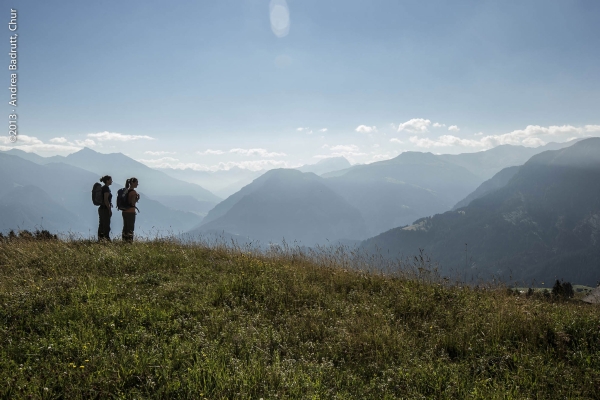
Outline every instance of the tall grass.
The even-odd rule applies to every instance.
[[[425,257],[401,264],[402,270],[383,273],[368,270],[373,262],[350,249],[311,251],[285,246],[265,251],[221,244],[192,244],[164,238],[134,243],[21,239],[16,237],[0,240],[0,398],[201,398],[216,399],[247,398],[342,398],[346,399],[439,398],[600,398],[600,309],[579,302],[510,295],[504,287],[457,286],[438,278]]]

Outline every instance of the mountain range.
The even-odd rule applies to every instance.
[[[520,146],[502,146],[483,152],[454,155],[437,155],[430,153],[405,152],[392,159],[353,167],[343,158],[324,160],[314,165],[263,172],[222,200],[201,186],[152,169],[122,154],[101,154],[87,148],[66,157],[43,157],[14,150],[0,153],[0,230],[45,228],[61,233],[72,232],[96,235],[97,213],[90,200],[91,185],[107,172],[114,177],[113,194],[129,175],[140,179],[141,213],[136,224],[136,232],[188,232],[191,237],[210,234],[247,242],[278,243],[282,241],[308,246],[331,243],[357,243],[368,252],[381,251],[386,257],[413,256],[422,249],[439,264],[441,273],[484,279],[494,276],[507,280],[536,281],[561,278],[591,285],[598,279],[600,228],[600,160],[600,138],[592,138],[531,149]],[[258,172],[234,171],[222,175],[240,185]],[[119,236],[121,221],[117,212],[112,227],[113,236]],[[197,171],[179,170],[171,173],[198,177]],[[214,173],[209,179],[220,179]]]
[[[158,169],[175,178],[197,184],[209,190],[219,196],[226,198],[238,191],[266,172],[266,170],[255,171],[234,167],[227,170],[207,171],[200,171],[189,168],[184,169],[162,168]],[[351,165],[349,161],[343,157],[334,157],[321,160],[315,164],[307,164],[295,169],[304,172],[312,172],[318,175],[350,167]]]
[[[177,179],[193,183],[209,190],[216,195],[222,198],[225,198],[233,194],[252,181],[257,178],[265,172],[264,170],[254,171],[237,167],[233,167],[228,170],[206,171],[200,171],[189,168],[185,169],[163,168],[157,169]]]
[[[99,180],[98,174],[65,163],[53,162],[43,165],[0,151],[0,168],[3,172],[0,176],[0,231],[23,229],[33,230],[37,228],[50,229],[57,233],[65,234],[69,232],[81,235],[95,235],[98,225],[97,207],[93,206],[91,199],[91,191],[93,184]],[[143,216],[136,224],[136,231],[150,233],[173,231],[174,232],[186,231],[199,223],[202,218],[195,214],[172,209],[146,195],[141,186],[142,182],[140,186],[140,208]],[[111,225],[113,234],[120,232],[122,224],[119,212],[114,212]],[[120,185],[115,182],[111,187],[114,196]],[[113,205],[117,201],[113,198]]]
[[[509,281],[514,280],[529,284],[563,279],[595,286],[600,276],[600,172],[600,138],[589,138],[564,149],[544,152],[532,157],[521,167],[501,171],[489,181],[481,185],[477,196],[473,195],[467,204],[452,211],[419,219],[409,226],[393,229],[362,242],[361,247],[369,252],[378,252],[387,257],[401,257],[417,254],[421,248],[440,265],[440,271],[446,274],[458,274],[460,278],[469,277],[488,279],[493,276]]]
[[[86,147],[79,151],[66,156],[41,157],[32,153],[27,153],[17,149],[13,149],[4,153],[15,155],[41,165],[47,165],[61,163],[73,166],[97,174],[96,182],[101,176],[109,175],[113,178],[113,182],[124,185],[126,180],[131,177],[135,177],[139,180],[140,188],[145,194],[161,201],[167,207],[181,211],[192,211],[200,215],[204,215],[222,199],[200,186],[196,184],[174,178],[161,171],[155,170],[120,153],[102,154]],[[190,202],[190,197],[196,200],[196,202]],[[191,209],[184,208],[191,205]]]
[[[367,232],[365,222],[359,211],[328,186],[324,179],[313,173],[304,173],[291,169],[276,169],[267,172],[215,207],[203,220],[200,226],[191,231],[190,234],[198,234],[223,231],[230,234],[253,239],[265,243],[285,240],[289,242],[298,241],[305,245],[314,245],[341,239],[360,239],[366,237]]]
[[[338,233],[325,239],[319,239],[321,243],[342,239],[363,240],[399,226],[405,226],[422,217],[438,214],[451,209],[462,201],[484,182],[481,171],[495,170],[512,162],[525,162],[527,155],[543,151],[548,147],[552,148],[568,146],[572,143],[553,144],[535,149],[518,146],[505,146],[478,153],[468,153],[450,157],[418,152],[405,152],[392,159],[364,165],[357,165],[337,171],[323,172],[335,166],[342,166],[350,164],[344,158],[326,159],[315,165],[298,168],[299,172],[311,170],[322,172],[320,183],[338,195],[349,205],[358,210],[366,227],[345,235]],[[266,199],[283,199],[278,192],[280,187],[262,184],[267,173],[229,197],[209,212],[199,226],[192,233],[210,229],[237,235],[243,231],[251,238],[264,240],[266,236],[258,233],[263,227],[262,219],[252,220],[254,225],[249,225],[251,220],[243,216],[254,215],[264,215],[263,204],[243,200],[245,195],[257,196],[259,192]],[[279,214],[281,226],[276,237],[287,231],[286,240],[291,241],[311,235],[299,224],[292,223],[298,209],[307,209],[309,203],[318,209],[329,209],[331,198],[312,198],[310,186],[300,185],[292,189],[294,193],[294,206],[286,205],[271,206],[281,212],[287,207],[289,214]],[[235,218],[232,214],[225,215],[237,202]],[[321,225],[321,232],[338,232],[333,228],[329,229]],[[235,224],[244,220],[245,229]],[[298,174],[290,174],[290,178],[300,179]],[[475,195],[486,189],[485,184]],[[219,222],[211,222],[220,217]]]
[[[314,173],[318,175],[322,175],[331,172],[345,169],[351,167],[350,162],[344,157],[329,157],[321,160],[315,164],[307,164],[297,168],[296,169],[302,172],[310,172]]]

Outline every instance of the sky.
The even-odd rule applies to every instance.
[[[17,143],[10,142],[7,128],[0,138],[0,150],[17,148],[44,156],[67,155],[86,146],[102,153],[121,152],[151,167],[189,168],[215,171],[236,166],[255,170],[313,164],[327,157],[343,156],[353,163],[367,163],[392,158],[407,150],[447,154],[481,151],[503,144],[534,146],[600,134],[600,3],[596,0],[467,1],[335,0],[207,0],[167,2],[153,0],[36,2],[20,0],[6,0],[0,8],[2,54],[5,119],[16,110],[18,130]],[[10,36],[17,34],[18,71],[10,71]],[[18,106],[8,104],[11,73],[17,73]],[[18,30],[8,30],[11,9],[17,10]]]

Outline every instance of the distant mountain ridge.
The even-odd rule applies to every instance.
[[[209,171],[199,171],[188,168],[189,169],[158,168],[162,171],[175,178],[200,185],[207,188],[217,195],[226,198],[237,192],[257,178],[267,172],[266,170],[255,171],[234,167],[227,170]],[[318,175],[351,166],[350,162],[343,157],[325,158],[315,164],[304,165],[295,169],[304,172],[312,172]]]
[[[446,211],[471,192],[480,184],[481,180],[465,168],[439,158],[430,153],[406,152],[392,159],[365,165],[352,167],[343,174],[324,174],[328,185],[354,206],[360,210],[364,217],[371,236],[393,228],[411,223],[417,218]]]
[[[312,245],[340,239],[356,239],[366,237],[366,226],[360,212],[327,186],[323,179],[312,173],[305,173],[289,169],[276,169],[267,172],[235,194],[231,196],[209,212],[199,227],[189,233],[194,234],[223,231],[230,234],[253,238],[264,243],[272,242],[278,243],[284,240],[291,242],[296,240],[305,245]]]
[[[563,279],[595,286],[600,277],[600,179],[600,138],[589,138],[564,149],[544,152],[534,156],[521,167],[504,186],[471,201],[468,205],[457,210],[417,220],[413,225],[403,228],[396,228],[364,241],[360,246],[370,252],[380,248],[384,255],[389,250],[391,256],[418,254],[419,249],[423,249],[434,259],[441,263],[442,271],[448,274],[452,270],[466,276],[486,276],[495,275],[507,280],[512,278],[530,284],[534,279],[540,282]]]
[[[149,195],[161,200],[165,206],[185,212],[192,211],[203,215],[222,199],[198,185],[171,177],[163,172],[153,169],[120,153],[102,154],[86,147],[65,157],[61,156],[45,157],[15,149],[3,153],[17,156],[40,165],[48,166],[57,163],[66,164],[89,171],[97,175],[96,180],[105,175],[110,175],[115,183],[123,186],[127,178],[136,177],[140,181],[140,189]],[[185,197],[189,195],[199,202],[191,204]],[[193,211],[184,207],[192,205]]]
[[[341,176],[351,171],[357,170],[366,166],[381,163],[393,163],[403,155],[407,153],[418,154],[429,154],[438,159],[463,167],[483,180],[487,180],[501,170],[508,167],[524,164],[530,158],[535,155],[548,150],[556,150],[568,147],[583,139],[575,139],[571,141],[560,143],[551,142],[545,145],[537,147],[528,147],[517,145],[502,145],[483,151],[469,153],[432,155],[432,153],[408,152],[404,152],[392,159],[368,164],[356,165],[348,168],[330,172],[322,175],[326,178]]]
[[[496,186],[505,184],[507,177],[499,184],[498,178],[482,185],[483,179],[463,166],[431,153],[405,152],[392,159],[364,165],[357,165],[345,170],[324,173],[324,184],[360,212],[366,227],[366,237],[373,236],[397,227],[408,225],[420,218],[445,212],[463,201],[469,202],[475,197],[479,197],[497,187],[485,187],[495,182]],[[262,186],[269,174],[265,173],[248,185],[219,204],[206,215],[202,223],[205,230],[209,227],[215,227],[211,222],[224,216],[246,196],[263,190]],[[504,152],[512,150],[514,146],[505,146],[498,154],[484,155],[476,153],[476,162],[471,160],[470,168],[475,168],[479,159],[483,163],[491,159],[495,162],[505,158]],[[240,227],[234,227],[233,214],[229,214],[227,227],[234,230],[228,233],[240,235]],[[288,237],[305,237],[305,234],[297,223],[295,230],[289,230]],[[519,147],[518,159],[522,161],[522,153],[540,151]],[[252,237],[253,233],[246,218],[245,237]],[[247,214],[256,211],[247,203],[244,209]],[[255,220],[256,230],[262,229],[260,220]],[[307,196],[307,193],[297,192],[296,196]],[[225,232],[225,224],[218,227]],[[240,213],[237,217],[244,219],[244,215]],[[366,238],[354,236],[353,240]],[[286,220],[285,216],[281,215],[282,220]],[[506,175],[506,171],[498,176]],[[272,194],[270,198],[278,198]]]
[[[302,172],[312,172],[318,175],[322,175],[333,171],[342,170],[351,167],[350,162],[344,157],[333,157],[327,158],[321,160],[315,164],[309,164],[296,168],[298,170]]]
[[[221,199],[198,185],[176,179],[169,176],[163,172],[155,170],[120,153],[102,154],[94,151],[88,148],[83,149],[66,157],[65,158],[65,163],[79,167],[95,173],[101,176],[107,174],[113,176],[113,181],[125,184],[126,178],[135,177],[140,181],[140,186],[149,195],[190,195],[201,201],[209,201],[215,203],[219,202]]]
[[[174,178],[199,185],[206,188],[216,195],[222,198],[226,198],[254,180],[265,172],[264,170],[254,171],[237,167],[233,167],[228,170],[206,171],[201,171],[190,169],[157,168],[161,171]]]
[[[514,166],[505,168],[496,174],[490,179],[482,183],[477,189],[455,205],[451,210],[455,210],[468,205],[472,201],[505,186],[519,170],[521,166]]]
[[[12,229],[33,229],[37,226],[41,226],[45,229],[52,229],[56,233],[63,233],[71,232],[86,235],[90,234],[94,236],[98,225],[97,207],[91,203],[91,189],[93,184],[98,181],[99,175],[68,164],[55,162],[44,165],[32,162],[16,156],[0,152],[0,195],[4,199],[0,204],[0,232]],[[140,188],[141,198],[139,207],[142,213],[136,224],[136,233],[146,233],[171,230],[175,232],[186,231],[196,225],[202,218],[192,213],[172,210],[149,197]],[[118,235],[122,225],[121,214],[115,210],[111,224],[113,236]],[[111,187],[114,196],[120,185],[115,182]],[[113,198],[113,204],[117,201]]]
[[[69,226],[72,231],[79,231],[88,230],[84,223],[73,213],[52,199],[50,195],[43,190],[36,186],[30,185],[17,186],[6,192],[0,197],[0,231],[9,229],[18,230],[28,230],[32,231],[45,229],[54,232],[64,231],[64,226]]]

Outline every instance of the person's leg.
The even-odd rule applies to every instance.
[[[105,225],[106,231],[105,229],[105,234],[106,240],[111,241],[110,236],[110,230],[111,216],[110,211],[111,210],[107,209],[105,211],[105,221],[106,221]]]
[[[136,217],[136,213],[130,213],[132,214],[131,218],[130,227],[130,233],[131,241],[133,241],[134,235],[135,221]]]
[[[98,208],[99,225],[98,228],[98,239],[100,242],[101,238],[102,240],[104,235],[103,222],[102,209],[100,208]]]
[[[123,212],[123,230],[122,239],[129,242],[133,241],[133,235],[135,220],[135,213],[127,212]]]
[[[110,230],[109,226],[110,222],[109,218],[108,211],[107,209],[99,208],[98,211],[99,217],[98,240],[102,240],[107,239],[109,240],[109,230]],[[108,228],[107,226],[108,223]]]
[[[122,240],[125,241],[127,240],[127,219],[126,212],[122,212],[123,225],[122,232]]]

